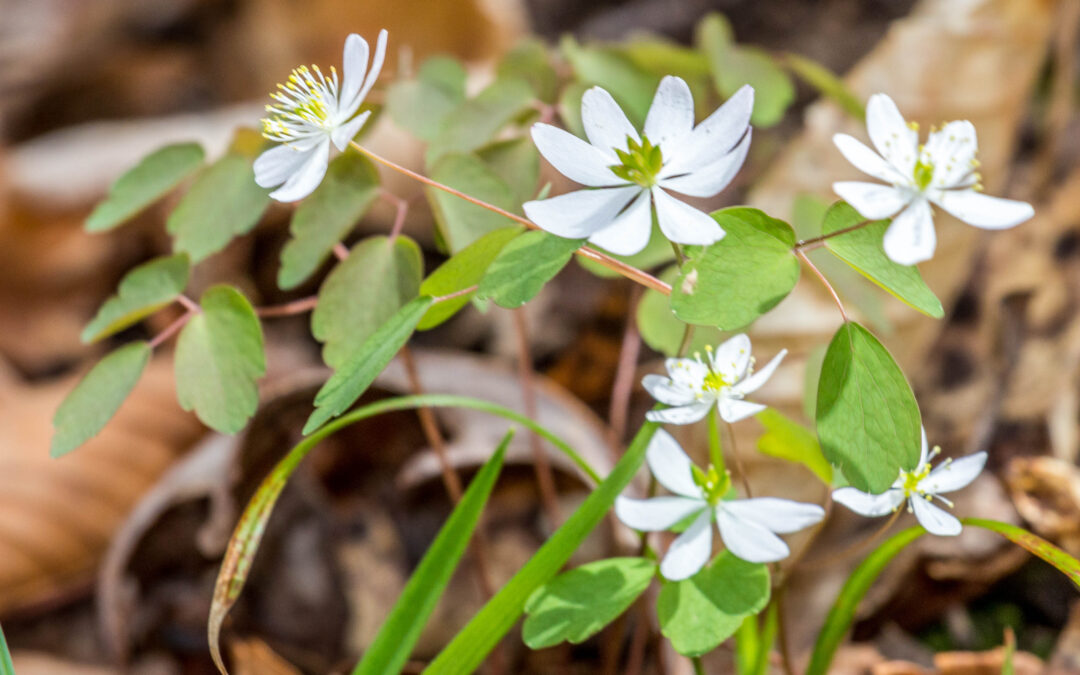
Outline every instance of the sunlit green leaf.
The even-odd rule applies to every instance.
[[[428,187],[427,194],[440,234],[451,253],[457,253],[486,233],[515,224],[513,220],[438,189]],[[447,154],[430,169],[431,178],[471,196],[514,213],[519,207],[512,188],[483,161],[474,154]]]
[[[173,301],[187,286],[190,267],[188,258],[184,253],[171,256],[158,258],[137,267],[126,274],[119,284],[117,294],[106,301],[93,319],[84,329],[81,336],[83,342],[93,342],[129,327]]]
[[[516,308],[531,300],[569,261],[575,251],[583,245],[584,240],[565,239],[540,230],[534,230],[520,235],[505,245],[488,268],[480,283],[476,296],[477,300],[491,299],[501,307]]]
[[[204,156],[203,148],[198,143],[182,143],[164,147],[143,158],[137,165],[120,176],[112,186],[106,199],[97,206],[86,221],[86,229],[90,231],[101,231],[111,229],[126,221],[170,191],[186,178],[190,176],[201,166]]]
[[[758,450],[767,455],[802,464],[811,471],[828,486],[832,484],[833,472],[832,468],[822,453],[818,440],[812,432],[770,408],[757,414],[756,418],[766,428],[766,432],[757,441]]]
[[[636,313],[637,328],[643,340],[649,347],[670,357],[676,356],[682,344],[687,324],[677,318],[671,308],[670,297],[652,289],[647,289],[639,302]],[[717,346],[721,341],[721,332],[712,326],[695,326],[688,353],[701,352],[708,346]],[[678,267],[672,266],[659,275],[660,280],[674,284],[678,275]]]
[[[643,124],[661,77],[642,69],[616,49],[604,46],[580,45],[571,36],[565,36],[560,43],[560,50],[573,69],[576,77],[584,84],[601,86],[613,96],[633,123],[639,127]]]

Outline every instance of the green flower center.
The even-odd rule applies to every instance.
[[[701,488],[706,500],[710,505],[715,506],[731,488],[730,472],[725,471],[722,475],[711,463],[705,471],[695,465],[691,466],[694,482]]]
[[[934,169],[934,165],[920,158],[914,168],[914,180],[917,187],[920,191],[924,190],[929,187],[933,179]]]
[[[614,149],[621,163],[609,167],[618,177],[646,188],[652,187],[657,181],[657,176],[663,165],[662,153],[659,145],[653,145],[649,139],[643,136],[640,142],[628,136],[627,141],[627,150]]]

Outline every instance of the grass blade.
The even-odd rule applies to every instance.
[[[978,527],[998,533],[1053,566],[1070,579],[1080,589],[1080,562],[1074,557],[1049,542],[1022,528],[998,521],[975,518],[962,518],[962,524]]]
[[[0,627],[0,675],[14,675],[15,671],[8,645],[2,629]]]

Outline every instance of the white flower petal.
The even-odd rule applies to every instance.
[[[852,487],[843,487],[834,491],[832,497],[835,502],[842,504],[858,514],[868,517],[877,517],[891,513],[902,504],[905,498],[903,490],[899,489],[890,489],[880,494],[871,494],[860,491]]]
[[[943,463],[936,468],[924,479],[919,484],[919,489],[932,494],[939,494],[954,491],[965,487],[975,480],[985,466],[987,459],[987,452],[980,452],[949,462]]]
[[[928,461],[929,459],[929,446],[925,427],[920,425],[921,437],[920,458],[915,470],[917,472],[921,471]]]
[[[581,111],[583,127],[591,144],[606,152],[611,152],[612,148],[626,149],[628,137],[640,142],[640,137],[614,98],[605,90],[599,87],[592,87],[583,94]]]
[[[363,86],[353,101],[343,97],[343,105],[348,105],[347,114],[352,114],[361,103],[370,91],[379,75],[384,62],[388,35],[387,31],[383,28],[378,35],[376,47],[372,61],[365,80]]]
[[[673,407],[661,410],[653,410],[646,413],[646,418],[649,421],[677,425],[684,425],[699,421],[706,415],[713,405],[713,401],[706,399],[688,405]]]
[[[702,510],[708,512],[707,503],[703,500],[697,500],[673,496],[657,497],[645,500],[633,499],[619,496],[615,502],[615,512],[620,521],[632,529],[643,531],[659,531],[666,530],[686,518]]]
[[[696,391],[701,389],[704,379],[708,373],[708,367],[697,359],[687,358],[667,358],[665,362],[665,366],[672,380],[676,385]]]
[[[893,216],[912,200],[911,194],[903,190],[890,186],[861,182],[844,181],[833,183],[834,192],[859,212],[864,218],[875,220]]]
[[[971,225],[985,229],[1006,229],[1017,225],[1030,219],[1034,214],[1034,208],[1026,202],[988,196],[970,189],[965,190],[947,190],[937,192],[931,195],[935,203],[955,217]]]
[[[740,399],[721,397],[718,401],[718,411],[721,417],[725,422],[732,423],[746,419],[766,409],[768,406]]]
[[[727,383],[734,383],[743,378],[750,366],[752,345],[749,337],[743,332],[730,338],[715,348],[712,357],[712,367]]]
[[[933,168],[933,176],[932,185],[939,188],[967,187],[975,183],[975,169],[973,165],[977,151],[977,143],[975,127],[970,121],[955,121],[947,124],[940,130],[930,133],[922,154]]]
[[[366,40],[358,34],[353,33],[347,37],[344,45],[342,65],[343,75],[339,97],[339,101],[343,103],[351,103],[356,97],[359,92],[367,70],[369,54],[369,46]]]
[[[669,378],[656,374],[647,374],[642,381],[642,385],[650,395],[659,402],[671,406],[689,405],[696,399],[694,392],[684,387],[679,386]]]
[[[703,568],[711,556],[712,550],[712,529],[710,512],[707,508],[695,520],[689,528],[673,541],[660,565],[660,572],[667,580],[678,581],[691,577]]]
[[[671,144],[669,164],[664,175],[676,175],[684,173],[692,173],[715,162],[718,158],[728,153],[742,140],[749,128],[750,117],[753,109],[754,90],[747,84],[739,90],[719,108],[694,129],[691,133]]]
[[[910,176],[903,176],[896,169],[877,153],[850,135],[838,133],[833,136],[833,142],[848,161],[861,171],[873,177],[891,184],[904,183],[910,183]]]
[[[795,532],[818,523],[825,515],[824,509],[819,505],[772,497],[726,501],[723,506],[729,513],[743,520],[751,521],[773,532],[782,534]]]
[[[901,175],[912,177],[918,154],[918,132],[909,127],[890,97],[884,94],[877,94],[869,98],[866,111],[868,134],[875,147],[885,160],[897,169]]]
[[[936,246],[936,236],[931,209],[928,201],[922,198],[918,198],[894,218],[883,239],[884,250],[890,259],[901,265],[912,265],[932,258]]]
[[[651,440],[647,449],[646,460],[652,473],[661,485],[675,494],[692,499],[703,499],[702,490],[693,480],[692,462],[675,439],[666,430],[658,429]]]
[[[716,507],[717,522],[721,537],[725,545],[732,554],[748,562],[758,563],[775,562],[788,556],[790,552],[785,542],[775,534],[756,522],[742,518],[730,512],[727,504],[723,502]]]
[[[356,135],[366,121],[370,116],[371,111],[369,110],[358,115],[351,120],[334,129],[331,135],[331,139],[335,147],[340,151],[344,151],[350,142]]]
[[[668,75],[661,80],[645,120],[644,135],[655,145],[662,145],[662,151],[666,143],[690,133],[694,123],[694,103],[690,88],[682,78]]]
[[[744,163],[751,142],[752,130],[748,129],[745,135],[732,151],[722,156],[712,163],[688,173],[668,178],[669,173],[666,168],[661,170],[658,184],[663,188],[672,190],[692,197],[712,197],[727,187]]]
[[[783,349],[762,368],[756,371],[748,377],[736,383],[731,389],[743,395],[751,393],[755,391],[765,384],[779,365],[787,353],[787,349]]]
[[[656,210],[658,223],[661,230],[668,239],[676,243],[692,245],[709,245],[723,238],[726,233],[711,216],[669,195],[657,185],[651,189]]]
[[[538,123],[533,125],[531,135],[539,151],[552,166],[561,173],[576,182],[593,187],[617,185],[628,183],[611,172],[609,166],[620,164],[614,153],[601,151],[592,145],[568,132],[548,124]]]
[[[288,178],[282,186],[268,195],[277,201],[286,202],[297,201],[311,194],[321,182],[327,170],[330,146],[330,140],[327,136],[320,144],[310,151],[305,162]]]
[[[962,530],[962,524],[956,517],[933,504],[929,500],[914,495],[910,500],[914,514],[922,526],[930,533],[941,536],[957,536]]]
[[[523,206],[526,215],[540,228],[558,236],[569,238],[586,238],[610,224],[631,199],[637,195],[641,188],[634,186],[614,188],[590,189],[579,190],[543,200],[526,202]]]
[[[267,188],[275,187],[283,183],[303,166],[309,157],[311,150],[303,151],[288,145],[277,145],[259,155],[254,162],[255,181],[260,187]]]
[[[652,232],[651,202],[649,192],[643,190],[633,202],[608,226],[589,236],[589,242],[617,255],[633,255],[644,249],[648,242]]]

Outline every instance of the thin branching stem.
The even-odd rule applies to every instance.
[[[795,253],[802,261],[815,275],[829,292],[838,308],[843,319],[846,322],[850,321],[843,304],[833,286],[823,274],[801,249],[796,249]]]

